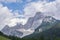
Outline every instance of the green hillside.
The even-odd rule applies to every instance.
[[[60,40],[60,21],[56,22],[58,23],[54,23],[56,24],[50,27],[53,27],[49,29],[42,32],[39,32],[38,30],[40,26],[39,26],[33,34],[23,37],[26,38],[35,38],[37,40]],[[46,24],[46,26],[47,26],[47,25]],[[48,27],[49,27],[49,26],[48,25]],[[36,31],[37,31],[37,32],[36,33]]]
[[[3,36],[0,36],[0,40],[10,40],[10,39]]]

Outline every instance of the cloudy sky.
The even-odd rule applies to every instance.
[[[29,17],[33,17],[36,13],[37,12],[42,12],[44,14],[48,16],[51,16],[59,20],[60,20],[60,0],[0,0],[0,30],[6,25],[12,26],[17,25],[15,24],[19,22],[24,25],[27,21]],[[32,16],[32,14],[33,14],[33,15]]]

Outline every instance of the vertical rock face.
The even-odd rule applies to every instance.
[[[35,16],[34,17],[34,21],[32,25],[32,29],[36,29],[40,24],[41,26],[42,20],[43,20],[45,16],[40,12],[37,12]]]
[[[13,27],[10,27],[7,25],[0,31],[7,35],[10,35],[20,37],[23,35],[26,36],[27,33],[27,35],[32,33],[35,32],[31,30],[39,30],[40,31],[42,27],[42,30],[47,30],[45,29],[51,28],[47,26],[53,26],[54,25],[56,21],[53,17],[47,16],[46,16],[42,13],[41,12],[37,12],[35,16],[34,17],[30,17],[25,25],[23,25],[19,23],[17,23],[17,25]],[[21,30],[19,29],[23,29],[23,31]],[[30,33],[29,34],[29,32],[30,32]]]
[[[24,28],[29,29],[30,28],[34,28],[34,29],[39,26],[42,22],[42,20],[44,17],[44,16],[41,12],[37,12],[35,16],[34,17],[30,17],[28,20],[28,21],[24,26]]]
[[[34,17],[34,20],[43,19],[45,16],[44,17],[43,13],[39,12],[38,11]]]
[[[27,22],[24,26],[25,30],[26,29],[32,28],[31,27],[34,21],[33,17],[29,18]]]

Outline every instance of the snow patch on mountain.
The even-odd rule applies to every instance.
[[[33,29],[16,29],[19,31],[23,33],[23,36],[22,34],[21,38],[28,35],[32,34],[34,31]]]

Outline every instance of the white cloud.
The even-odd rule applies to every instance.
[[[2,3],[1,5],[0,3],[0,31],[9,21],[9,19],[13,17],[12,13],[11,12],[7,7],[3,7]]]
[[[10,20],[8,24],[9,27],[13,27],[18,23],[22,23],[20,24],[25,25],[27,22],[27,18],[14,18],[10,19]]]
[[[6,26],[4,25],[7,25],[11,27],[15,26],[17,23],[21,23],[22,25],[26,24],[26,23],[28,19],[29,18],[25,18],[24,15],[19,15],[18,12],[12,12],[12,10],[8,9],[9,8],[5,6],[5,8],[1,3],[0,5],[0,23],[1,21],[0,26],[0,30]],[[22,17],[20,18],[17,17]],[[15,14],[15,15],[14,16],[14,14]],[[24,17],[24,18],[23,19],[23,17]]]
[[[0,0],[0,2],[16,2],[16,0]]]
[[[57,3],[60,3],[60,0],[56,0]]]
[[[19,2],[20,3],[24,1],[20,0],[0,0],[0,2],[10,3],[13,2]]]
[[[33,17],[36,13],[37,12],[42,12],[43,14],[53,16],[55,18],[60,20],[60,0],[57,0],[52,2],[48,2],[44,1],[44,2],[41,1],[28,3],[24,9],[25,14],[23,15],[19,15],[18,12],[15,11],[15,13],[14,11],[15,15],[10,11],[12,10],[10,10],[6,7],[4,7],[1,3],[0,6],[0,31],[5,25],[9,25],[11,27],[16,25],[16,23],[20,23],[24,25],[24,23],[25,25],[29,17]],[[35,31],[30,29],[24,30],[26,29],[20,29],[19,31],[23,32],[25,34],[23,36],[33,33]],[[16,2],[16,0],[6,0],[6,2]],[[25,17],[25,19],[23,18],[24,19],[21,18],[21,19],[17,17],[24,17]],[[5,0],[0,0],[0,1],[5,2]],[[39,29],[39,31],[42,31],[42,29]],[[32,0],[27,1],[30,2]],[[21,0],[17,1],[19,2]],[[27,34],[27,33],[28,33],[29,34]]]
[[[21,3],[25,1],[22,0],[0,0],[0,2],[10,3],[12,2],[16,3],[15,2]],[[27,2],[31,2],[33,0],[24,0]]]
[[[2,29],[6,24],[10,26],[12,26],[17,25],[15,24],[19,22],[24,25],[27,21],[29,17],[33,17],[36,13],[37,12],[41,12],[45,14],[46,15],[50,15],[54,17],[55,17],[55,18],[60,20],[60,0],[58,0],[48,3],[44,1],[45,2],[39,2],[41,1],[28,3],[24,9],[25,14],[23,15],[19,15],[18,12],[15,12],[15,16],[11,11],[12,10],[10,10],[6,7],[4,7],[1,3],[0,6],[0,23],[1,21],[0,25],[0,29]],[[25,19],[20,19],[16,17],[25,17]]]
[[[24,1],[22,0],[0,0],[0,2],[11,3],[13,2],[14,3],[18,2],[16,3],[22,3]],[[27,2],[31,2],[33,0],[24,0]]]
[[[24,8],[25,16],[29,17],[33,17],[34,16],[36,12],[41,12],[45,14],[45,15],[49,15],[54,17],[59,20],[60,20],[60,0],[56,0],[52,2],[50,2],[42,1],[44,2],[40,1],[36,2],[32,2],[26,5],[25,10]]]

